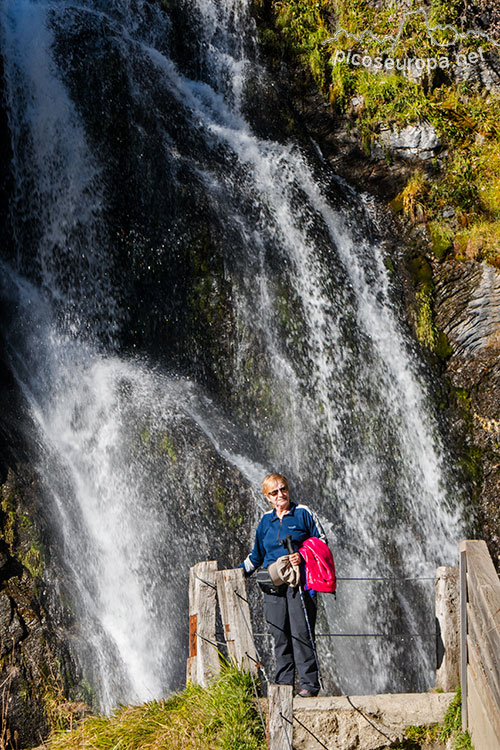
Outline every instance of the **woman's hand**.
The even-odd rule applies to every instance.
[[[292,565],[292,566],[297,567],[301,564],[302,560],[302,557],[299,552],[296,552],[289,555],[289,560]]]

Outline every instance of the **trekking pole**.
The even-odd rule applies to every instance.
[[[317,652],[316,647],[304,598],[303,586],[299,577],[299,583],[298,585],[300,596],[303,611],[314,656],[318,672],[318,678],[321,689],[324,690],[324,688]],[[294,554],[293,543],[291,535],[287,535],[286,539],[282,544],[286,545],[289,554]]]

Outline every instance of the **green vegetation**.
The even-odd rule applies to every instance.
[[[177,461],[177,453],[174,442],[168,434],[164,433],[159,443],[159,449],[162,454],[166,454],[174,465]]]
[[[453,234],[449,229],[442,226],[437,222],[430,222],[428,226],[431,241],[431,245],[434,256],[439,260],[443,260],[453,248]]]
[[[206,689],[190,684],[182,691],[163,701],[153,701],[141,706],[122,706],[110,716],[86,716],[78,726],[69,729],[55,728],[44,746],[45,750],[77,750],[84,746],[99,750],[230,750],[265,750],[266,741],[252,692],[251,678],[248,673],[239,672],[234,666],[225,666],[220,677],[212,682]],[[393,750],[414,750],[433,742],[445,742],[451,739],[453,750],[473,750],[469,734],[461,732],[461,695],[459,690],[449,707],[442,725],[414,726],[407,730],[405,740]]]
[[[475,482],[479,482],[482,478],[484,457],[484,448],[478,446],[471,440],[466,439],[461,451],[460,459],[460,463],[468,476]],[[474,422],[474,411],[472,403],[472,396],[471,392],[463,388],[455,388],[455,395],[456,403],[466,432],[469,436],[473,436]]]
[[[61,672],[61,667],[55,659],[55,664],[50,666],[48,671],[39,672],[41,700],[44,708],[48,726],[52,732],[64,731],[72,726],[72,718],[70,712],[68,712],[68,704],[65,687]],[[59,670],[57,674],[53,673],[55,669]]]
[[[0,531],[2,538],[8,546],[10,554],[14,555],[14,547],[16,540],[16,533],[17,515],[18,499],[17,495],[8,483],[0,486],[1,496],[1,500],[0,507],[4,515],[3,525]]]
[[[149,418],[146,418],[144,423],[138,427],[138,437],[140,441],[140,450],[145,450],[149,456],[156,458],[168,458],[171,465],[175,465],[178,460],[178,452],[176,446],[175,437],[164,430],[160,430]]]
[[[10,554],[18,559],[25,568],[29,571],[33,578],[41,578],[44,570],[44,559],[42,545],[31,518],[21,510],[21,496],[19,490],[8,481],[0,487],[0,511],[4,519],[0,527],[0,538],[7,544]]]
[[[458,75],[466,64],[477,64],[496,51],[492,42],[462,27],[464,3],[460,0],[431,0],[425,7],[421,0],[410,0],[404,18],[399,4],[386,0],[381,4],[363,0],[271,0],[271,21],[264,25],[262,39],[266,46],[281,44],[293,58],[309,69],[319,88],[333,108],[349,119],[351,130],[356,127],[365,150],[370,151],[383,129],[399,130],[408,125],[425,122],[433,126],[440,139],[441,151],[438,158],[413,175],[399,200],[394,201],[412,222],[426,223],[429,228],[433,252],[439,260],[453,253],[457,259],[484,260],[500,268],[500,93],[486,90]],[[497,33],[500,25],[500,9],[487,0],[480,6],[490,12],[490,27]],[[480,5],[468,8],[468,20],[473,24]],[[445,24],[453,24],[460,37],[452,30],[438,29]],[[423,60],[421,72],[415,67],[415,60]],[[361,63],[363,56],[372,60],[368,67]],[[359,55],[357,64],[352,64],[353,54]]]
[[[412,260],[412,273],[417,291],[416,292],[416,311],[417,315],[416,328],[417,337],[420,343],[435,352],[439,341],[439,335],[433,321],[433,314],[432,307],[433,303],[434,287],[432,275],[432,268],[428,262],[424,257],[419,255]]]
[[[462,733],[461,728],[462,723],[461,708],[461,690],[459,688],[446,713],[441,731],[439,737],[440,741],[446,741],[453,738],[454,746],[454,750],[473,750],[469,732]]]
[[[418,308],[417,329],[416,327],[417,337],[421,344],[431,350],[435,349],[437,338],[437,333],[433,323],[432,304],[432,290],[428,287],[424,287],[416,293]]]
[[[409,727],[406,732],[406,738],[399,745],[395,746],[393,750],[420,750],[421,747],[425,747],[434,743],[444,743],[451,739],[452,743],[450,747],[454,750],[474,750],[471,743],[470,734],[461,732],[461,692],[459,688],[445,715],[443,725],[415,726]]]
[[[439,725],[431,725],[427,726],[410,726],[406,732],[407,739],[414,743],[418,743],[420,745],[426,743],[434,742],[439,740],[440,729]]]
[[[29,571],[33,578],[41,578],[43,573],[44,567],[43,552],[39,541],[34,541],[27,551],[27,552],[19,554],[19,559],[24,566]]]
[[[152,701],[141,706],[126,706],[118,708],[110,717],[94,716],[85,718],[78,727],[69,731],[55,731],[43,746],[48,750],[80,750],[83,746],[99,750],[214,750],[264,750],[266,743],[258,712],[252,697],[252,685],[250,675],[239,671],[235,667],[228,666],[223,669],[221,676],[205,689],[190,684],[181,692],[174,694],[167,700]]]
[[[215,485],[214,490],[214,506],[217,516],[224,526],[226,528],[230,530],[236,529],[243,524],[243,517],[240,515],[236,515],[230,511],[227,513],[226,506],[231,502],[224,485]]]

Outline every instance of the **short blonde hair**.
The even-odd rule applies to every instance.
[[[266,497],[270,486],[276,482],[281,481],[285,485],[288,490],[289,486],[287,478],[284,475],[276,473],[271,473],[266,476],[262,482],[262,490]]]

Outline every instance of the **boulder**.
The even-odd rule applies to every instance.
[[[382,128],[379,134],[378,139],[372,151],[373,156],[380,157],[383,153],[388,151],[404,159],[414,159],[427,160],[433,158],[441,146],[441,142],[436,131],[431,124],[425,122],[413,125],[409,125],[399,130],[386,128]]]
[[[441,265],[437,270],[436,287],[436,324],[447,336],[454,348],[455,356],[476,356],[484,350],[500,350],[500,271],[492,266],[475,262],[464,263],[459,266],[455,263],[450,262]]]

